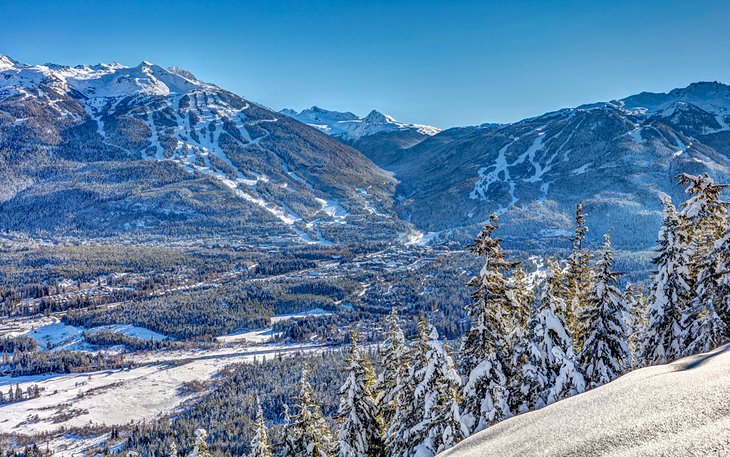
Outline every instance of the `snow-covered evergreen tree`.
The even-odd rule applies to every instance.
[[[314,392],[309,381],[309,369],[304,367],[299,385],[300,389],[296,402],[297,412],[293,422],[293,429],[296,442],[296,454],[300,457],[327,457],[332,456],[333,440],[330,428],[321,411],[314,397]]]
[[[290,414],[289,406],[284,403],[283,440],[281,444],[281,453],[282,457],[297,457],[298,448],[297,450],[298,441],[294,424],[294,422]]]
[[[629,310],[623,296],[617,285],[618,274],[613,271],[613,253],[609,234],[606,233],[600,259],[596,266],[587,304],[581,311],[582,325],[587,331],[580,356],[583,375],[588,387],[595,387],[608,383],[622,374],[629,366],[631,358],[628,342],[629,333],[627,323]]]
[[[682,315],[681,324],[683,329],[682,344],[682,355],[691,355],[712,350],[727,340],[727,329],[724,322],[717,313],[715,305],[718,301],[722,302],[722,294],[720,284],[720,275],[716,268],[716,260],[714,250],[705,260],[702,265],[703,267],[698,277],[695,285],[696,295]]]
[[[575,233],[572,239],[572,250],[567,260],[567,267],[564,275],[565,287],[562,291],[565,307],[564,316],[566,325],[574,338],[575,350],[580,350],[585,332],[578,317],[580,310],[587,305],[591,279],[590,260],[591,256],[590,252],[585,246],[585,238],[588,231],[585,222],[587,216],[584,210],[583,202],[579,202],[576,206],[575,219],[576,224]]]
[[[435,328],[423,319],[419,324],[419,341],[426,341],[426,353],[423,366],[419,366],[416,372],[416,379],[418,383],[415,390],[415,403],[422,411],[422,420],[412,431],[417,443],[415,450],[418,457],[431,457],[451,447],[467,436],[469,432],[462,422],[458,400],[461,380],[455,369],[451,356],[447,353],[439,339],[438,333]]]
[[[629,336],[628,341],[631,354],[631,361],[630,365],[631,369],[635,369],[641,365],[640,356],[642,333],[646,325],[647,311],[648,301],[641,287],[636,284],[628,284],[624,294],[624,299],[629,310]]]
[[[527,335],[521,346],[525,355],[521,370],[519,396],[520,402],[517,411],[521,413],[545,407],[547,399],[548,378],[546,345],[542,344],[545,334],[545,325],[544,316],[537,306],[533,306],[527,323]]]
[[[549,404],[585,390],[585,383],[578,366],[573,348],[574,346],[570,332],[562,318],[560,311],[566,308],[563,298],[559,296],[550,270],[549,270],[538,299],[538,312],[530,324],[531,348],[535,362],[536,370],[542,370],[540,358],[544,354],[546,389],[543,393],[533,392],[537,396],[530,400],[536,407],[544,399],[545,404]],[[539,385],[543,382],[540,371],[536,371],[536,380],[533,385]],[[528,391],[528,399],[531,397]]]
[[[209,450],[207,442],[208,434],[205,429],[200,428],[195,431],[195,444],[192,452],[188,457],[213,457]]]
[[[683,327],[680,319],[687,306],[691,282],[687,252],[687,234],[683,224],[669,196],[661,194],[664,210],[663,222],[659,236],[659,252],[653,262],[657,267],[657,271],[654,275],[647,317],[647,322],[642,344],[641,359],[644,365],[666,363],[682,356]]]
[[[510,416],[508,374],[504,372],[510,370],[511,361],[509,343],[509,335],[512,325],[511,301],[508,295],[509,283],[507,273],[515,266],[506,260],[501,249],[501,239],[492,237],[494,230],[498,228],[496,216],[492,216],[490,224],[486,225],[476,239],[471,249],[475,254],[484,257],[484,265],[478,277],[472,278],[468,285],[475,288],[472,301],[466,308],[470,326],[463,337],[461,349],[460,369],[465,379],[462,417],[470,432],[476,432],[486,428],[490,424]]]
[[[251,449],[247,457],[272,457],[273,455],[272,447],[269,438],[269,432],[265,422],[263,412],[257,399],[257,405],[255,425],[254,435],[250,444]]]
[[[698,266],[713,249],[715,242],[724,235],[726,225],[727,203],[720,199],[722,191],[729,186],[718,184],[706,173],[701,176],[690,175],[685,173],[677,177],[680,185],[687,185],[686,192],[690,197],[681,206],[680,217],[688,221],[687,228],[691,239],[688,247],[688,258]],[[699,268],[695,273],[699,275]]]
[[[359,336],[354,331],[351,340],[351,346],[347,365],[348,375],[340,390],[340,404],[337,418],[339,425],[337,456],[342,457],[376,457],[382,453],[382,446],[383,424],[378,409],[373,391],[376,382],[375,373],[366,355],[358,346]]]
[[[404,398],[405,390],[404,383],[407,379],[409,370],[411,366],[409,349],[400,325],[396,307],[393,307],[387,319],[388,327],[388,332],[383,346],[381,360],[382,371],[378,381],[378,391],[381,396],[379,400],[380,408],[384,423],[389,428],[392,422],[400,416],[403,408],[407,406]]]
[[[407,361],[409,365],[405,377],[398,388],[400,406],[396,411],[388,426],[386,434],[386,456],[391,457],[412,457],[421,441],[416,427],[422,422],[424,415],[422,406],[417,403],[415,395],[416,386],[420,383],[417,377],[421,368],[426,366],[426,357],[428,350],[428,334],[423,327],[429,324],[423,317],[419,322],[419,337],[412,343],[408,353]]]
[[[730,338],[730,225],[724,235],[720,240],[716,242],[714,251],[715,267],[715,272],[717,273],[715,299],[713,303],[716,312],[723,323],[725,328],[727,338]]]

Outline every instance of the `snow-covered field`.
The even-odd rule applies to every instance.
[[[207,382],[219,371],[229,364],[252,362],[255,357],[261,358],[277,354],[316,350],[318,345],[265,345],[253,346],[232,345],[213,349],[167,351],[134,354],[129,359],[145,365],[127,370],[110,370],[91,373],[13,377],[6,376],[0,377],[0,389],[5,390],[17,384],[25,391],[29,385],[36,384],[43,389],[40,398],[32,399],[0,406],[0,429],[7,433],[32,434],[47,431],[57,431],[63,426],[69,427],[86,425],[90,423],[112,425],[126,424],[132,421],[149,420],[174,410],[191,396],[184,392],[184,383],[194,381]]]
[[[277,335],[271,326],[265,328],[241,332],[235,332],[228,335],[217,337],[216,340],[222,343],[243,342],[256,343],[265,343],[269,341]],[[320,308],[317,308],[300,313],[275,315],[271,319],[271,324],[291,319],[305,318],[311,316],[323,316],[333,314]]]
[[[157,341],[168,339],[166,336],[148,329],[127,324],[104,325],[87,329],[62,323],[58,317],[52,317],[29,318],[19,319],[8,324],[0,325],[0,336],[13,336],[26,335],[33,338],[38,342],[40,350],[45,350],[50,347],[54,350],[82,350],[89,351],[93,349],[85,340],[83,336],[83,332],[95,333],[101,331],[110,331],[116,333],[120,333],[145,340],[153,340]]]
[[[511,418],[469,438],[441,455],[445,457],[520,456],[562,457],[575,456],[682,456],[730,456],[730,345],[710,353],[686,358],[671,364],[641,369],[628,374],[609,384],[577,396],[556,403],[543,409]]]

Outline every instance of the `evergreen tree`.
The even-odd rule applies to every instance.
[[[716,280],[715,300],[712,302],[715,310],[723,324],[726,332],[725,337],[730,339],[730,225],[726,230],[725,235],[716,244],[714,252]]]
[[[470,326],[462,339],[460,367],[465,379],[462,417],[468,429],[472,432],[480,431],[489,425],[510,416],[508,392],[508,378],[511,362],[509,351],[509,332],[512,325],[511,301],[508,295],[509,284],[507,275],[514,265],[506,260],[501,248],[501,239],[492,237],[498,219],[493,214],[490,224],[486,225],[470,248],[476,255],[484,257],[484,265],[478,277],[474,277],[468,284],[475,289],[472,297],[472,301],[466,308]]]
[[[701,176],[696,176],[684,173],[677,177],[679,184],[688,186],[685,191],[691,197],[682,204],[680,217],[688,222],[687,227],[691,241],[688,246],[688,257],[695,265],[699,265],[713,249],[715,242],[724,235],[726,225],[727,207],[727,202],[720,200],[721,192],[729,186],[716,183],[707,173]],[[698,267],[694,272],[698,275],[700,270]]]
[[[393,307],[387,319],[388,331],[384,344],[381,361],[382,372],[378,382],[378,390],[382,397],[379,402],[384,423],[388,428],[400,416],[403,409],[409,406],[404,397],[405,392],[404,383],[408,376],[408,372],[411,366],[409,350],[402,330],[400,326],[396,307]]]
[[[560,310],[567,308],[564,301],[559,295],[549,269],[539,297],[537,314],[530,324],[531,330],[531,351],[534,355],[536,372],[534,385],[538,386],[546,380],[546,391],[532,393],[537,396],[529,400],[536,406],[543,402],[549,404],[585,390],[585,382],[577,366],[571,334],[561,316]],[[541,357],[544,357],[545,373],[543,377]]]
[[[680,319],[687,306],[691,280],[687,255],[687,235],[679,216],[669,196],[662,194],[661,196],[664,206],[663,224],[660,230],[658,255],[653,261],[657,268],[653,281],[646,326],[643,337],[641,356],[642,363],[648,365],[666,363],[682,355],[683,326]]]
[[[208,449],[207,439],[209,435],[205,429],[200,428],[195,431],[195,443],[194,448],[192,452],[188,457],[212,457],[212,455]]]
[[[298,448],[297,447],[298,440],[296,434],[296,430],[294,426],[294,422],[290,414],[289,406],[284,403],[283,440],[281,447],[282,451],[281,453],[282,457],[297,457]]]
[[[419,381],[417,377],[422,367],[426,366],[426,356],[428,349],[428,339],[423,336],[428,334],[423,328],[428,322],[422,317],[419,321],[419,336],[412,344],[408,353],[409,366],[404,379],[398,389],[400,395],[401,407],[397,409],[388,427],[386,442],[386,456],[391,457],[412,457],[416,451],[416,448],[420,443],[417,427],[422,421],[424,416],[421,406],[417,403],[415,391]]]
[[[696,284],[697,295],[691,302],[682,316],[681,324],[684,331],[682,338],[682,355],[691,355],[712,350],[727,340],[727,329],[724,322],[717,313],[715,303],[722,300],[719,284],[719,275],[715,266],[715,257],[712,253],[704,263]]]
[[[726,340],[728,320],[721,317],[726,314],[726,302],[729,289],[724,286],[723,275],[727,266],[726,257],[727,247],[723,246],[727,229],[727,202],[720,200],[721,192],[729,186],[716,184],[707,174],[700,176],[683,174],[677,177],[680,184],[688,186],[686,190],[690,197],[682,206],[681,216],[685,221],[690,242],[687,247],[687,257],[689,261],[690,290],[696,292],[692,295],[689,305],[681,310],[681,323],[684,331],[681,342],[681,355],[688,355],[711,350]]]
[[[264,418],[263,412],[257,399],[257,406],[254,435],[250,445],[251,449],[247,457],[273,457],[273,453],[269,437],[269,433]]]
[[[302,375],[299,383],[300,391],[296,400],[297,414],[294,419],[292,428],[296,442],[296,455],[300,457],[328,457],[332,455],[332,447],[333,441],[330,428],[321,411],[314,397],[314,392],[309,381],[309,370],[305,367],[302,371]]]
[[[629,336],[628,341],[631,354],[631,361],[630,365],[631,369],[635,369],[641,365],[640,356],[641,342],[642,332],[646,325],[647,311],[648,301],[641,288],[635,284],[628,284],[624,295],[624,299],[629,310]]]
[[[576,207],[575,217],[576,225],[575,234],[572,240],[572,250],[567,260],[567,268],[565,274],[565,289],[562,290],[565,307],[565,322],[569,330],[573,335],[576,352],[580,350],[586,329],[582,328],[578,317],[580,310],[587,305],[591,280],[590,259],[590,252],[584,245],[588,229],[584,223],[587,215],[584,211],[583,202],[579,202]]]
[[[580,356],[585,380],[589,387],[595,387],[608,383],[622,374],[629,366],[631,357],[628,345],[628,330],[626,322],[629,312],[623,295],[616,285],[618,276],[613,270],[613,255],[610,236],[606,233],[600,259],[597,263],[587,305],[582,311],[583,328],[589,329]]]
[[[340,404],[337,418],[340,427],[338,437],[338,457],[372,457],[382,455],[382,442],[383,426],[373,391],[376,381],[374,371],[367,357],[357,345],[359,338],[356,332],[352,334],[350,352],[347,365],[349,373],[340,391]]]
[[[417,441],[416,454],[420,457],[433,456],[451,447],[468,435],[468,431],[461,420],[458,399],[459,392],[461,385],[461,380],[454,367],[453,361],[439,340],[438,331],[423,318],[419,324],[419,341],[426,341],[425,365],[419,367],[416,376],[418,383],[415,390],[415,404],[422,409],[422,421],[412,430]]]
[[[533,306],[527,323],[527,334],[523,345],[525,357],[522,367],[522,374],[520,381],[519,397],[521,402],[517,409],[520,413],[544,407],[547,400],[548,378],[546,344],[541,344],[545,335],[545,316],[540,311],[537,306]]]

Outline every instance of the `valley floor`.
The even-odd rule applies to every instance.
[[[609,384],[559,402],[545,408],[509,419],[469,438],[443,454],[444,457],[523,456],[557,457],[592,456],[632,457],[637,456],[730,456],[730,344],[713,352],[685,358],[671,364],[640,369],[630,373]]]

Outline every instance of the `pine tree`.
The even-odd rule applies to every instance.
[[[296,430],[294,426],[294,422],[290,414],[289,406],[284,403],[283,440],[281,447],[282,451],[281,453],[282,457],[297,457],[298,448],[297,447],[298,440],[296,434]]]
[[[337,419],[340,427],[338,437],[338,457],[372,457],[381,455],[383,447],[382,442],[383,426],[373,391],[376,381],[374,371],[367,357],[358,346],[359,336],[353,332],[349,357],[347,364],[348,375],[340,391],[340,403]]]
[[[458,399],[459,392],[461,385],[461,380],[454,367],[453,361],[439,340],[438,331],[423,318],[419,324],[419,340],[426,343],[426,352],[423,366],[419,366],[415,376],[418,381],[415,391],[415,403],[423,412],[421,422],[414,428],[413,432],[417,442],[416,455],[424,457],[433,456],[451,447],[468,435],[468,431],[461,420]]]
[[[393,307],[387,319],[388,329],[381,358],[382,372],[378,382],[378,390],[382,397],[379,401],[384,424],[388,427],[400,416],[403,408],[408,406],[404,396],[405,391],[404,383],[408,376],[408,372],[411,366],[409,350],[402,330],[400,326],[396,307]]]
[[[687,229],[690,233],[691,242],[688,246],[688,256],[692,262],[701,262],[713,249],[715,242],[724,236],[726,226],[725,222],[727,214],[727,203],[720,200],[721,192],[729,186],[716,183],[707,173],[701,176],[696,176],[685,173],[677,176],[679,184],[688,186],[685,191],[691,197],[682,204],[680,217],[688,221]],[[695,271],[699,275],[699,268]]]
[[[292,428],[296,441],[296,455],[300,457],[328,457],[332,455],[332,445],[333,441],[330,428],[323,416],[314,396],[314,392],[309,381],[309,370],[305,367],[302,371],[302,375],[299,383],[300,391],[296,400],[297,414],[294,419]]]
[[[255,425],[255,432],[250,444],[251,449],[247,457],[273,457],[272,447],[270,442],[268,429],[266,425],[261,407],[257,399],[257,407]]]
[[[629,336],[628,341],[631,354],[631,361],[630,365],[631,369],[635,369],[641,365],[640,356],[642,332],[646,325],[648,301],[641,288],[635,284],[628,284],[624,294],[624,299],[629,310]]]
[[[719,277],[715,265],[715,255],[711,254],[704,263],[696,284],[697,295],[690,303],[681,318],[681,325],[684,331],[682,338],[682,355],[691,355],[712,350],[727,340],[727,329],[724,322],[717,313],[715,303],[722,300],[719,285]]]
[[[537,371],[542,369],[540,358],[544,355],[545,373],[544,378],[540,372],[536,371],[536,386],[546,379],[546,389],[543,393],[533,392],[537,396],[531,401],[536,405],[541,403],[550,404],[561,399],[577,394],[585,390],[585,382],[578,368],[571,334],[561,316],[560,310],[565,309],[566,305],[554,287],[555,283],[549,270],[541,291],[538,304],[539,309],[531,325],[531,343],[535,346],[530,350],[535,354],[536,366]]]
[[[547,400],[548,378],[546,345],[541,344],[545,334],[545,325],[544,316],[539,310],[537,306],[533,306],[527,323],[527,333],[525,341],[522,345],[525,356],[522,366],[522,375],[520,379],[519,397],[521,402],[517,409],[520,413],[544,407]]]
[[[212,457],[212,455],[208,449],[207,441],[208,435],[207,430],[200,428],[195,431],[195,443],[194,448],[192,452],[188,457]]]
[[[687,257],[689,261],[690,290],[695,291],[688,306],[681,309],[681,324],[684,331],[681,342],[681,355],[688,355],[711,350],[726,340],[728,320],[720,317],[725,309],[724,304],[729,291],[723,285],[723,269],[728,264],[722,260],[727,249],[722,245],[727,228],[727,202],[720,200],[721,192],[729,186],[716,184],[708,175],[698,176],[683,174],[677,177],[680,184],[688,186],[686,191],[691,197],[682,205],[681,218],[685,221],[690,240],[687,247]],[[718,314],[718,304],[721,310]]]
[[[426,356],[428,349],[428,340],[423,337],[425,332],[422,327],[428,323],[423,317],[419,322],[419,337],[412,343],[408,353],[409,366],[404,379],[398,389],[400,396],[401,407],[397,409],[388,427],[386,435],[386,456],[391,457],[412,457],[417,447],[420,443],[417,427],[423,419],[423,410],[416,400],[415,390],[419,382],[417,375],[426,364]]]
[[[726,332],[725,337],[730,339],[730,225],[726,230],[725,235],[716,244],[714,252],[715,266],[715,271],[717,275],[716,284],[715,299],[713,303],[716,312],[723,323]]]
[[[613,255],[610,236],[606,233],[600,259],[597,264],[586,307],[580,312],[583,325],[588,331],[580,356],[584,378],[589,387],[595,387],[608,383],[622,374],[629,366],[631,357],[628,345],[628,330],[626,322],[629,311],[623,295],[616,285],[618,276],[613,270]]]
[[[509,284],[507,274],[515,265],[506,261],[501,248],[501,239],[492,237],[494,230],[498,229],[496,216],[492,216],[490,224],[486,225],[476,239],[470,250],[479,256],[483,256],[485,262],[479,276],[472,279],[468,285],[476,289],[472,296],[472,303],[466,307],[470,326],[462,339],[460,368],[465,380],[462,417],[469,431],[476,432],[511,415],[508,396],[509,390],[508,378],[511,362],[509,351],[509,332],[512,325],[511,301],[508,295]]]
[[[647,317],[647,324],[642,341],[641,359],[643,364],[648,365],[667,363],[682,355],[683,330],[681,317],[687,306],[691,280],[687,255],[687,236],[682,223],[670,197],[665,194],[660,194],[664,207],[663,225],[660,230],[658,255],[653,261],[657,268],[653,281]]]
[[[565,286],[563,299],[565,303],[565,322],[573,336],[575,345],[574,350],[579,351],[582,345],[586,329],[582,328],[578,317],[580,310],[587,305],[591,280],[590,259],[590,252],[584,245],[585,239],[588,229],[584,223],[587,215],[584,211],[583,202],[579,202],[576,207],[575,217],[576,225],[575,234],[572,240],[572,251],[567,260],[567,268],[565,274]]]

